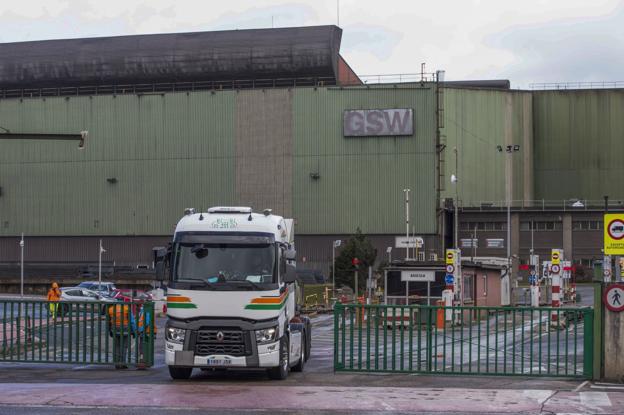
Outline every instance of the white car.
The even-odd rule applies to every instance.
[[[112,303],[117,301],[110,297],[88,289],[80,287],[66,287],[61,289],[61,302],[78,302],[82,303],[87,302],[97,302]],[[83,304],[78,304],[74,306],[70,306],[69,304],[61,304],[60,307],[62,315],[67,315],[72,307],[76,312],[79,308],[88,312],[90,310],[90,306]],[[107,308],[103,304],[100,310],[102,314],[105,313]]]

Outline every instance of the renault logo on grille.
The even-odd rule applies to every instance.
[[[223,342],[224,338],[225,337],[223,332],[219,331],[220,332],[217,332],[216,336],[216,340],[219,342]]]

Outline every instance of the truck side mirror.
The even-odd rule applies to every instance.
[[[155,279],[158,281],[164,281],[165,277],[165,268],[164,264],[165,264],[163,260],[161,260],[155,263]]]
[[[286,249],[288,250],[284,251],[284,258],[289,261],[297,259],[296,258],[296,251],[293,249]]]
[[[288,264],[286,266],[286,272],[284,276],[282,278],[284,282],[290,284],[290,283],[294,283],[296,279],[296,270],[295,266]]]

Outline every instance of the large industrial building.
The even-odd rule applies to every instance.
[[[453,244],[453,208],[459,206],[459,236],[465,255],[505,256],[508,242],[518,259],[525,262],[531,248],[544,256],[552,247],[564,248],[567,257],[584,266],[601,257],[603,196],[609,195],[610,209],[621,209],[624,198],[624,135],[624,90],[612,89],[527,91],[511,90],[508,81],[444,82],[440,74],[415,79],[367,82],[356,75],[340,54],[341,29],[334,26],[149,35],[0,44],[0,169],[0,269],[10,272],[20,260],[19,235],[26,234],[25,260],[31,269],[79,271],[97,262],[101,238],[106,249],[103,258],[107,266],[122,270],[151,268],[153,247],[166,244],[185,208],[205,209],[217,205],[244,205],[259,210],[267,208],[296,220],[296,240],[300,266],[327,271],[331,262],[333,240],[345,238],[360,228],[378,248],[380,260],[385,259],[386,247],[395,245],[395,236],[405,235],[404,189],[410,188],[410,229],[425,240],[420,257],[429,260]],[[85,149],[79,150],[76,143],[38,139],[37,134],[74,133],[89,130]],[[511,242],[506,241],[506,189],[512,193]],[[11,140],[11,133],[30,134],[32,139]]]

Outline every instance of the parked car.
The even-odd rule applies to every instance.
[[[100,283],[97,281],[84,281],[77,286],[83,288],[93,291],[107,295],[112,297],[117,289],[113,282],[104,282]]]
[[[73,307],[65,303],[72,302],[95,302],[112,303],[117,301],[115,299],[102,293],[99,293],[79,286],[77,287],[67,287],[61,288],[61,300],[62,304],[59,305],[61,315],[67,315]],[[76,306],[76,309],[89,311],[90,307],[81,304]],[[103,315],[106,311],[106,304],[102,304],[100,311]]]
[[[116,289],[112,294],[111,297],[118,301],[130,302],[131,301],[152,301],[152,294],[143,290],[120,289]]]

